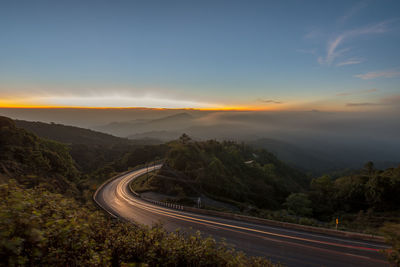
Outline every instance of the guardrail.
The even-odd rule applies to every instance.
[[[184,210],[184,206],[173,203],[166,202],[154,200],[149,198],[143,197],[142,197],[140,193],[138,193],[132,189],[131,185],[129,183],[129,191],[136,197],[146,201],[153,204],[166,207],[169,208],[179,210]],[[162,161],[158,162],[155,162],[152,164],[157,165],[163,162]],[[137,178],[141,176],[136,177]],[[143,175],[145,175],[144,173]]]
[[[304,225],[272,220],[249,216],[231,213],[208,210],[191,207],[184,206],[184,211],[207,215],[215,216],[227,219],[231,219],[272,226],[273,226],[304,231],[316,233],[325,234],[333,236],[350,238],[355,239],[367,241],[372,241],[382,243],[384,242],[384,238],[380,236],[359,233],[351,232],[319,227],[309,226]]]
[[[173,203],[158,201],[147,198],[146,198],[139,196],[142,199],[153,204],[166,207],[169,208],[179,210],[184,210],[184,206]]]
[[[141,164],[129,169],[129,170],[126,171],[118,174],[108,179],[104,182],[98,187],[93,195],[93,200],[97,206],[101,208],[111,216],[114,218],[119,219],[121,219],[120,218],[107,209],[102,206],[101,205],[97,200],[98,193],[100,192],[105,185],[120,177],[129,173],[136,170],[150,166],[160,164],[165,160],[162,159],[160,160],[155,161],[145,164]]]

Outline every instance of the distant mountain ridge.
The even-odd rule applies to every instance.
[[[132,140],[141,139],[147,138],[155,140],[159,140],[165,142],[166,142],[178,139],[182,132],[166,131],[149,131],[151,132],[136,133],[138,134],[129,135],[127,138]]]
[[[331,127],[324,122],[334,119],[332,114],[311,114],[318,119],[318,129],[308,130],[299,127],[297,120],[304,121],[305,118],[297,114],[279,114],[275,116],[271,114],[255,114],[251,116],[247,113],[228,114],[219,112],[205,114],[195,113],[179,110],[174,114],[164,113],[168,116],[154,117],[132,117],[132,120],[111,122],[102,126],[90,127],[93,131],[60,124],[50,124],[27,122],[17,121],[17,125],[35,133],[42,137],[69,144],[86,144],[119,145],[123,147],[127,144],[142,145],[158,144],[174,140],[184,133],[188,134],[195,140],[205,140],[210,139],[221,140],[231,140],[248,143],[254,147],[264,148],[272,152],[285,162],[306,172],[316,175],[341,171],[345,169],[359,169],[366,161],[372,161],[381,168],[395,167],[400,161],[400,145],[399,141],[382,138],[371,138],[360,134],[355,138],[336,131],[322,131]],[[292,126],[276,127],[279,120],[282,120]],[[351,128],[347,120],[345,126],[339,129],[348,129],[347,133],[351,135]],[[366,132],[371,132],[365,124],[360,124]]]
[[[126,137],[147,132],[158,131],[175,131],[183,129],[193,125],[195,117],[187,113],[180,113],[172,115],[155,119],[146,119],[129,121],[119,122],[113,122],[108,124],[95,127],[93,128],[96,130],[112,134],[117,136]]]
[[[77,144],[100,145],[114,145],[119,144],[130,143],[130,140],[123,138],[118,137],[108,134],[87,129],[77,127],[73,126],[69,126],[61,124],[51,123],[36,122],[20,120],[15,120],[16,126],[32,132],[40,137],[49,139],[68,144]]]

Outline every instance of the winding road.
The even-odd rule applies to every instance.
[[[136,170],[118,177],[103,184],[97,191],[94,197],[97,204],[113,216],[140,224],[149,225],[161,222],[167,231],[174,231],[178,228],[186,232],[200,231],[205,236],[212,236],[218,240],[225,239],[228,244],[232,245],[238,250],[245,251],[248,255],[268,257],[274,262],[280,262],[288,266],[389,266],[380,253],[380,249],[387,248],[384,244],[366,241],[355,240],[283,228],[209,216],[158,206],[134,196],[129,188],[129,183],[137,177],[162,166],[158,165],[152,167]]]

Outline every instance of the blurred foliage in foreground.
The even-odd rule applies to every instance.
[[[392,246],[392,249],[389,249],[385,251],[383,251],[386,255],[388,260],[392,263],[393,266],[400,266],[400,224],[387,224],[381,229],[384,235],[385,239],[387,243],[388,244]]]
[[[263,258],[251,258],[224,245],[216,243],[214,239],[208,238],[202,238],[199,234],[188,236],[178,232],[172,233],[167,233],[159,227],[148,228],[136,227],[132,224],[106,219],[102,212],[94,212],[80,206],[76,201],[51,192],[41,187],[30,189],[24,189],[17,185],[16,181],[12,180],[8,183],[0,186],[0,243],[0,260],[4,265],[13,266],[101,266],[120,265],[124,263],[146,263],[151,266],[275,266]]]

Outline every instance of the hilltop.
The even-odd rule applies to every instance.
[[[52,123],[34,122],[22,120],[15,120],[15,125],[28,131],[32,132],[40,137],[49,139],[68,144],[76,144],[99,145],[106,145],[131,144],[130,140],[123,138],[117,137],[112,135],[78,127],[65,125],[61,124]]]
[[[52,140],[66,144],[69,152],[77,164],[78,168],[83,171],[94,171],[99,168],[104,166],[111,162],[116,161],[124,157],[123,156],[147,145],[154,145],[161,144],[161,141],[154,139],[145,137],[134,140],[118,137],[112,135],[91,130],[78,127],[52,123],[35,122],[19,120],[15,120],[15,125],[28,131],[33,133],[41,138]]]
[[[151,188],[154,192],[173,195],[183,198],[203,195],[214,199],[237,204],[242,206],[251,205],[263,208],[277,209],[290,193],[303,190],[308,186],[309,180],[307,176],[277,159],[274,155],[263,149],[254,149],[246,145],[228,141],[220,142],[213,140],[198,142],[182,139],[168,143],[169,150],[166,155],[165,163],[159,173],[140,186],[143,188]]]

